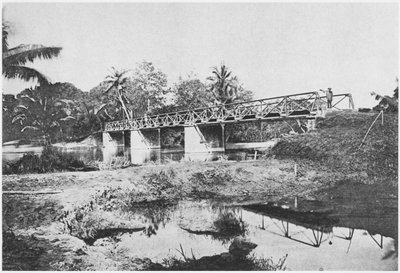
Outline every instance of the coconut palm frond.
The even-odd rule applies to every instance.
[[[8,35],[9,25],[5,22],[3,22],[2,27],[2,50],[3,54],[4,52],[8,51]]]
[[[76,118],[72,116],[68,116],[64,118],[59,119],[61,120],[60,121],[77,120],[76,119]]]
[[[106,108],[104,111],[104,113],[107,119],[111,119],[112,118],[110,114],[108,112]]]
[[[12,123],[14,123],[18,121],[22,121],[26,119],[26,116],[24,114],[20,114],[16,116],[12,119]]]
[[[104,108],[108,105],[106,104],[100,104],[102,105],[95,106],[93,109],[93,114],[96,115],[100,113],[102,111],[106,109]]]
[[[35,98],[32,97],[28,95],[21,95],[20,98],[23,99],[27,99],[31,101],[32,102],[36,102]]]
[[[108,88],[103,92],[106,93],[110,92],[113,88],[114,87],[115,87],[114,83],[111,83]]]
[[[76,103],[72,100],[68,99],[58,99],[58,101],[68,105],[73,105]]]
[[[26,106],[21,104],[22,105],[18,105],[14,107],[16,108],[14,109],[21,108],[25,110],[26,110],[29,108],[27,107]]]
[[[219,72],[217,71],[212,71],[212,73],[216,75],[216,76],[220,81],[221,77],[221,76]]]
[[[37,80],[40,84],[44,84],[45,85],[49,84],[49,80],[41,73],[35,69],[24,66],[19,66],[15,65],[5,66],[3,64],[3,74],[7,79],[18,78],[19,78],[26,81]]]
[[[24,132],[26,130],[35,130],[35,131],[39,130],[39,128],[32,126],[26,126],[22,128],[21,131],[22,132]]]
[[[29,62],[33,62],[36,58],[43,59],[50,59],[54,57],[57,57],[62,49],[62,47],[47,47],[42,45],[38,45],[32,44],[34,45],[20,45],[5,52],[3,52],[3,62],[7,65],[23,65]]]
[[[131,69],[123,69],[125,70],[119,71],[118,75],[119,73],[119,76],[122,76],[131,71]]]

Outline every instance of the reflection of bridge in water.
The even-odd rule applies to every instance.
[[[130,159],[132,163],[142,163],[150,159],[151,150],[160,149],[161,145],[160,141],[162,128],[168,128],[179,127],[183,128],[184,146],[185,159],[194,160],[199,159],[204,161],[206,155],[212,152],[225,152],[225,124],[248,121],[267,121],[291,119],[298,119],[313,120],[318,117],[323,117],[327,107],[326,97],[320,96],[318,92],[309,92],[236,103],[219,105],[208,107],[142,117],[134,119],[110,122],[106,123],[103,135],[104,160],[108,161],[119,152],[116,146],[129,147]],[[354,104],[350,93],[334,95],[333,110],[354,109]],[[207,138],[202,129],[213,124],[218,127],[213,129],[214,135]],[[218,139],[216,147],[210,147],[211,138]],[[307,125],[312,126],[312,122]]]
[[[244,206],[243,209],[261,216],[261,222],[258,228],[279,236],[292,240],[299,243],[318,248],[323,243],[327,241],[331,244],[333,237],[344,240],[349,241],[347,252],[349,252],[355,229],[351,227],[339,227],[338,223],[339,219],[330,216],[326,213],[303,212],[285,208],[272,204],[265,205],[252,205]],[[379,234],[374,235],[366,231],[375,244],[382,249],[383,247],[383,235]],[[340,229],[340,232],[334,232],[334,228]],[[267,218],[269,223],[267,226],[264,219]]]

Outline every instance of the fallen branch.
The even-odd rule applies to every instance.
[[[382,113],[383,115],[383,111],[381,111],[377,116],[369,128],[364,137],[358,149],[360,149],[364,143],[364,141],[365,141],[368,134],[377,120]]]

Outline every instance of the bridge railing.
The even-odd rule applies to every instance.
[[[199,108],[150,116],[146,116],[130,120],[124,120],[105,123],[105,131],[139,130],[137,129],[166,127],[198,124],[203,123],[228,122],[233,121],[259,119],[270,119],[305,116],[311,117],[316,115],[317,111],[326,108],[326,97],[320,97],[318,92],[308,92],[297,94],[249,101],[218,105],[209,107]],[[341,94],[333,96],[342,100],[349,98],[352,104],[351,94]]]

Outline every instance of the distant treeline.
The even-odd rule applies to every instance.
[[[3,94],[3,142],[18,139],[28,139],[43,138],[49,143],[78,140],[96,132],[102,131],[105,122],[155,114],[209,106],[217,104],[249,100],[253,98],[253,91],[246,90],[224,65],[213,70],[210,77],[202,81],[193,75],[189,75],[184,79],[180,78],[178,82],[169,87],[167,85],[167,75],[157,68],[150,62],[143,61],[133,70],[119,71],[115,69],[98,85],[87,92],[78,89],[71,83],[65,83],[43,84],[35,88],[25,89],[15,96],[13,95]]]

